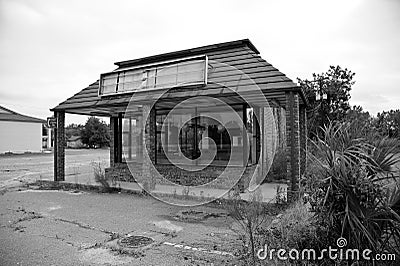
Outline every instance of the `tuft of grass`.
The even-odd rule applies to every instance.
[[[236,222],[239,228],[237,229],[233,229],[238,235],[242,243],[242,257],[246,262],[248,264],[253,265],[257,265],[259,262],[256,255],[258,247],[260,243],[260,236],[259,232],[267,216],[267,212],[264,205],[262,195],[260,190],[257,190],[250,194],[250,201],[248,202],[242,200],[238,193],[233,192],[228,194],[228,199],[223,202],[225,209],[228,210],[229,214]]]
[[[92,162],[91,164],[93,168],[95,182],[100,183],[105,193],[106,192],[111,192],[114,190],[115,182],[114,180],[108,180],[105,174],[105,168],[104,168],[102,163],[100,162]]]

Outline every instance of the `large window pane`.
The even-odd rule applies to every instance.
[[[119,74],[113,73],[111,74],[110,74],[105,77],[103,77],[102,82],[102,89],[101,93],[104,94],[114,93],[116,92],[116,88],[118,75]]]
[[[195,151],[194,138],[194,127],[190,120],[193,114],[185,112],[185,113],[167,117],[167,113],[161,114],[157,114],[156,120],[157,136],[157,162],[162,163],[169,163],[168,157],[169,158],[178,163],[184,163],[186,158],[191,159]],[[189,123],[184,122],[189,120]]]
[[[146,88],[154,88],[156,85],[156,76],[157,70],[155,69],[145,70],[144,74],[146,81]]]
[[[127,162],[136,161],[141,161],[143,148],[142,121],[142,116],[136,116],[132,117],[123,119],[122,130],[122,146],[123,160]]]
[[[242,109],[235,111],[229,111],[216,107],[208,108],[193,108],[183,109],[178,112],[174,111],[173,115],[163,112],[157,111],[156,121],[157,125],[157,162],[162,164],[165,163],[176,163],[200,165],[206,165],[210,164],[217,165],[226,165],[230,159],[234,165],[243,165],[243,129],[241,121],[236,121],[242,118]]]
[[[156,82],[156,86],[159,87],[164,87],[168,85],[176,85],[177,75],[177,64],[174,64],[174,65],[159,67],[157,69]]]

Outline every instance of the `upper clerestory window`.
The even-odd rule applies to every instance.
[[[110,95],[120,93],[134,92],[140,90],[167,88],[188,86],[195,85],[207,85],[207,56],[201,56],[172,61],[164,62],[132,68],[119,69],[112,72],[101,74],[100,76],[99,95]]]

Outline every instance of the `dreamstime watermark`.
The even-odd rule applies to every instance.
[[[305,249],[301,250],[293,249],[288,250],[286,249],[269,249],[267,245],[257,251],[257,257],[261,260],[276,260],[274,259],[283,260],[312,260],[312,261],[328,259],[335,260],[343,260],[358,261],[362,260],[371,261],[396,261],[396,255],[388,253],[382,253],[374,254],[372,250],[368,249],[361,250],[357,249],[353,249],[345,248],[347,245],[347,241],[344,237],[339,237],[336,242],[337,248],[330,246],[327,248],[320,251],[316,251],[315,249]]]

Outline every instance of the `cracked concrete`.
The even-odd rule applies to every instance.
[[[0,265],[178,265],[231,265],[236,263],[233,257],[202,252],[198,250],[215,250],[223,252],[233,252],[236,248],[236,236],[230,229],[232,221],[227,217],[212,217],[198,222],[190,223],[174,219],[175,214],[194,209],[167,205],[151,198],[125,194],[102,194],[86,191],[37,190],[40,187],[26,186],[29,181],[37,179],[52,179],[53,163],[51,154],[43,155],[2,157],[0,161]],[[109,150],[67,150],[66,158],[67,162],[66,179],[70,182],[76,182],[81,178],[93,181],[93,171],[90,163],[94,160],[108,161]],[[155,241],[152,245],[147,246],[140,250],[132,250],[131,254],[117,245],[118,239],[128,235],[143,235],[152,237]],[[207,207],[197,207],[205,213],[215,213],[221,210]],[[178,247],[162,244],[164,242],[174,243]],[[191,249],[177,248],[188,245]]]
[[[20,191],[14,190],[1,196],[0,207],[0,265],[12,265],[16,264],[29,265],[212,265],[230,265],[235,258],[230,256],[223,256],[224,252],[232,252],[235,248],[235,241],[236,235],[229,229],[232,222],[228,217],[219,217],[198,223],[186,223],[172,218],[175,214],[185,210],[185,208],[167,205],[148,197],[142,197],[124,194],[75,193],[66,193],[62,191]],[[115,245],[119,237],[135,234],[149,236],[155,239],[155,243],[140,250],[133,250],[129,253]],[[181,249],[161,244],[165,242],[192,247],[192,249]],[[219,210],[207,207],[198,207],[205,212],[215,212]],[[199,249],[216,250],[221,252],[212,253],[198,252]],[[15,226],[20,226],[22,230],[15,230]]]

